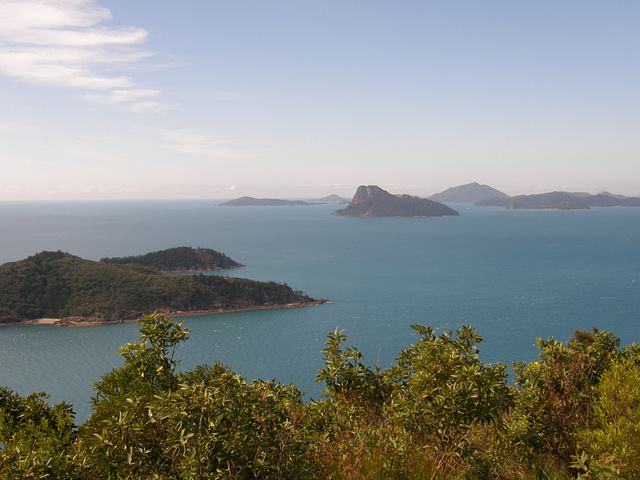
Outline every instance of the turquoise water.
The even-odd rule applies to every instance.
[[[336,206],[290,207],[218,207],[214,201],[158,201],[154,202],[0,203],[0,263],[18,260],[43,250],[62,250],[88,259],[139,254],[180,245],[213,247],[248,267],[223,274],[284,282],[317,298],[329,298],[333,303],[310,308],[253,312],[186,318],[185,323],[193,334],[179,352],[183,369],[220,360],[246,376],[295,383],[314,398],[319,398],[321,386],[313,381],[321,362],[321,353],[327,332],[343,328],[353,344],[365,354],[367,363],[388,366],[400,350],[416,340],[409,325],[419,322],[445,331],[470,323],[487,339],[480,347],[482,361],[507,363],[535,358],[535,337],[569,338],[575,328],[588,329],[595,326],[615,332],[625,344],[640,340],[637,328],[640,306],[640,209],[622,208],[570,212],[548,211],[521,211],[453,205],[461,213],[460,217],[364,219],[331,216]],[[42,326],[20,326],[0,329],[0,383],[23,394],[44,390],[56,401],[67,400],[74,404],[79,422],[88,417],[92,382],[122,361],[113,353],[127,342],[138,339],[136,324],[66,329]]]

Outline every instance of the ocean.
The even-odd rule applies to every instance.
[[[208,247],[224,253],[248,267],[217,274],[283,282],[316,298],[328,298],[332,303],[306,308],[248,312],[184,318],[184,325],[192,331],[189,340],[176,351],[183,369],[221,361],[249,379],[260,378],[295,384],[314,399],[320,398],[322,385],[314,383],[328,332],[342,329],[370,365],[390,366],[399,352],[417,340],[410,324],[432,325],[439,331],[448,331],[472,324],[486,340],[479,347],[481,361],[507,363],[536,358],[535,338],[569,339],[575,329],[598,328],[614,332],[626,344],[640,341],[640,208],[604,208],[585,211],[517,211],[460,204],[451,205],[461,216],[441,218],[352,218],[330,215],[339,205],[283,207],[220,207],[215,200],[182,201],[0,202],[0,263],[20,260],[43,250],[61,250],[93,261],[105,257],[135,255],[177,246]],[[25,395],[35,391],[49,393],[52,402],[68,401],[73,404],[78,424],[89,416],[93,381],[123,362],[115,352],[124,344],[139,339],[136,323],[95,327],[64,328],[31,325],[0,328],[0,384]]]

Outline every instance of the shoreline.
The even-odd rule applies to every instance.
[[[0,326],[35,325],[46,325],[60,327],[71,327],[94,326],[111,325],[129,323],[136,323],[141,318],[155,312],[148,312],[146,313],[141,313],[131,318],[120,318],[112,320],[106,320],[95,317],[79,317],[51,318],[42,318],[9,323],[0,324]],[[160,314],[174,318],[185,318],[190,317],[254,311],[310,307],[330,303],[328,299],[321,299],[311,302],[301,302],[295,303],[263,305],[247,307],[233,308],[222,308],[206,310],[188,311],[174,311],[163,309],[155,310]]]

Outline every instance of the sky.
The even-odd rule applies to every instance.
[[[350,198],[359,185],[377,185],[391,192],[427,196],[470,181],[489,185],[511,195],[563,190],[640,195],[640,1],[546,0],[235,0],[0,0],[0,200],[217,199],[242,197],[317,198],[334,193]]]

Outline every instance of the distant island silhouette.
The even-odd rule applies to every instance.
[[[526,209],[580,210],[588,210],[593,207],[640,207],[640,198],[634,197],[626,197],[618,195],[613,195],[606,192],[595,195],[581,193],[559,192],[548,192],[548,193],[525,195],[521,195],[510,197],[491,198],[482,200],[475,203],[478,206],[500,206],[511,210]]]
[[[473,203],[487,199],[502,198],[509,198],[508,195],[498,190],[487,185],[481,185],[476,182],[450,188],[442,192],[430,196],[428,199],[442,203]]]
[[[394,195],[374,185],[360,186],[351,201],[334,194],[315,200],[291,200],[272,198],[257,198],[246,196],[224,202],[219,206],[305,206],[335,204],[343,204],[347,207],[333,213],[339,216],[376,217],[421,217],[458,215],[458,212],[443,204],[448,203],[469,203],[478,206],[498,206],[513,210],[524,209],[573,210],[586,210],[597,207],[640,207],[640,197],[631,197],[603,192],[594,195],[584,192],[569,192],[559,191],[511,196],[490,186],[474,182],[463,185],[455,186],[425,198],[408,195]]]
[[[230,206],[303,206],[318,205],[323,202],[309,202],[301,200],[289,200],[265,198],[256,198],[248,196],[244,196],[239,198],[227,201],[219,205],[227,207]]]
[[[318,199],[318,202],[327,203],[343,204],[347,204],[351,201],[348,199],[335,194],[333,194],[328,196]]]
[[[367,186],[359,186],[353,198],[346,208],[336,211],[333,215],[360,217],[424,217],[451,216],[460,215],[457,211],[440,203],[424,198],[407,195],[393,195],[377,186],[371,185]]]

